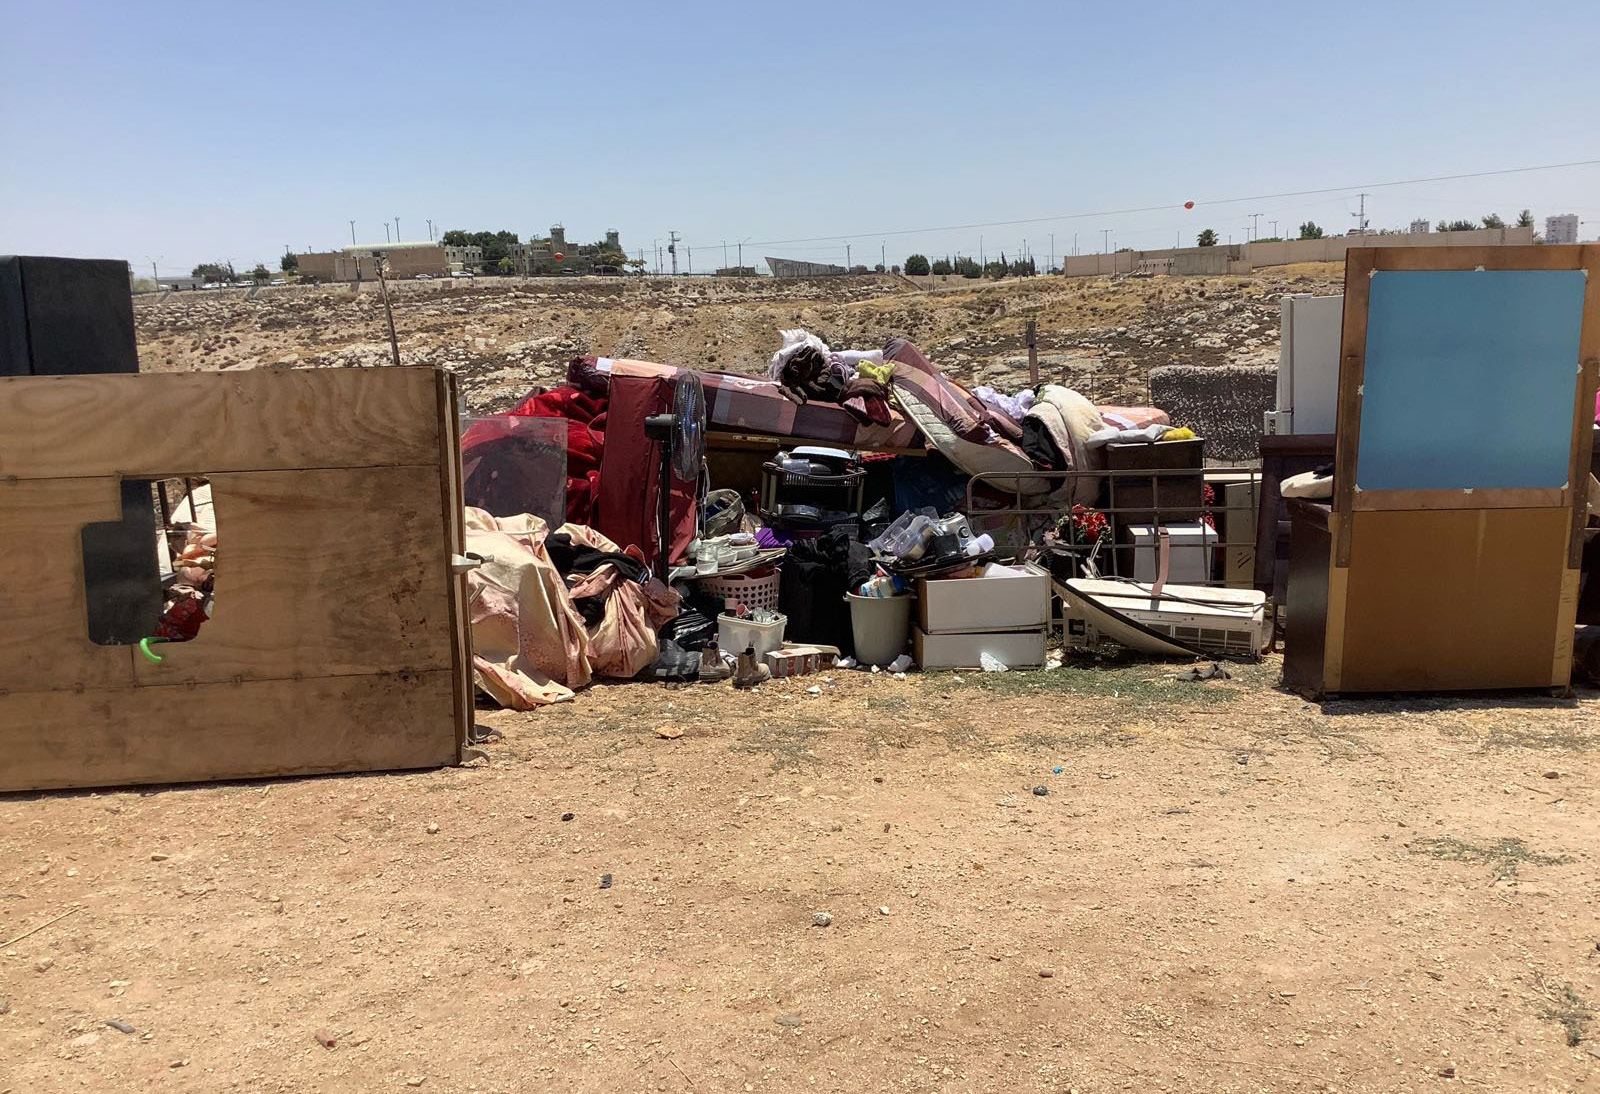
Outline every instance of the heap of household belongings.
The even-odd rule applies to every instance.
[[[1187,512],[1200,522],[1200,440],[1153,407],[1096,406],[1070,388],[1052,383],[1014,394],[956,383],[905,338],[889,338],[881,349],[835,351],[808,331],[787,330],[764,378],[700,370],[704,420],[697,428],[774,437],[777,453],[761,465],[759,483],[655,472],[665,462],[652,425],[685,405],[674,368],[647,362],[579,356],[559,388],[533,391],[506,413],[472,420],[462,440],[469,549],[493,560],[470,575],[477,679],[480,689],[504,705],[524,708],[565,699],[595,678],[762,682],[855,663],[903,669],[914,659],[925,667],[1000,661],[1013,666],[1042,663],[1053,575],[1041,565],[1002,565],[982,524],[982,507],[1010,498],[1081,515],[1107,505],[1107,470],[1129,460],[1146,467],[1167,458],[1196,467]],[[553,427],[515,437],[514,422],[542,418]],[[1171,498],[1148,498],[1148,509],[1181,510]],[[973,476],[991,485],[973,484],[974,510],[960,502]],[[869,455],[921,448],[932,458]]]

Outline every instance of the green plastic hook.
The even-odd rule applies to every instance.
[[[150,643],[155,642],[165,642],[169,639],[147,637],[140,640],[138,644],[139,651],[152,663],[159,664],[163,662],[165,658],[150,649]]]

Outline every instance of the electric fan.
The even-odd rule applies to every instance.
[[[660,455],[660,475],[658,494],[656,568],[659,576],[665,577],[670,563],[670,500],[673,479],[690,484],[698,497],[705,452],[706,407],[703,387],[699,375],[684,368],[674,378],[672,411],[645,418],[645,435],[657,445]]]

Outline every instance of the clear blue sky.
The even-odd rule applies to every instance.
[[[765,254],[842,261],[848,235],[856,261],[946,251],[1034,251],[1098,250],[1108,228],[1112,246],[1163,247],[1209,226],[1242,242],[1249,213],[1261,212],[1261,235],[1313,218],[1333,233],[1350,227],[1356,201],[1346,193],[1221,204],[1227,198],[1600,158],[1595,79],[1600,3],[1540,0],[1514,5],[1464,0],[1318,6],[1291,2],[757,3],[266,2],[3,2],[0,16],[0,252],[119,257],[174,273],[217,257],[245,266],[294,250],[348,244],[352,217],[363,242],[383,238],[382,221],[399,216],[406,239],[426,238],[426,226],[514,229],[525,238],[560,220],[582,242],[617,227],[631,253],[676,228],[694,249],[695,269],[722,263],[721,241],[828,240],[746,247],[746,262]],[[1575,211],[1600,223],[1600,167],[1375,189],[1367,205],[1374,228],[1444,217]],[[1051,216],[1052,222],[888,237],[885,231]],[[1145,206],[1154,212],[1066,219],[1065,215]]]

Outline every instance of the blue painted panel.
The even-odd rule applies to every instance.
[[[1422,489],[1561,488],[1568,478],[1585,276],[1577,270],[1519,270],[1511,271],[1378,271],[1372,275],[1356,480],[1361,490]]]

